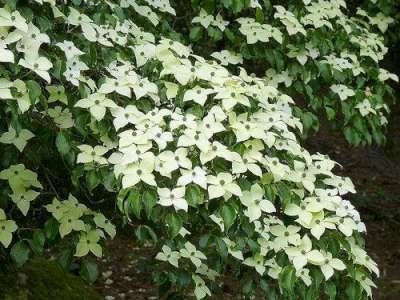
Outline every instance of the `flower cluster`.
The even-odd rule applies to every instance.
[[[302,94],[309,103],[309,111],[296,110],[296,115],[305,121],[305,135],[311,129],[318,128],[318,120],[315,116],[310,122],[310,111],[325,110],[329,121],[337,123],[343,128],[348,142],[357,145],[375,142],[381,144],[384,140],[384,128],[386,124],[386,117],[389,111],[388,106],[383,99],[393,94],[391,88],[380,74],[387,71],[379,68],[379,63],[388,51],[384,44],[382,35],[390,25],[394,23],[394,19],[379,12],[374,17],[369,15],[367,11],[359,8],[356,15],[350,17],[350,12],[345,1],[322,0],[318,1],[305,1],[301,4],[283,5],[278,1],[272,1],[270,5],[255,1],[245,4],[228,4],[224,1],[219,1],[200,9],[200,15],[191,21],[195,23],[200,22],[207,29],[216,14],[227,20],[223,30],[225,34],[217,34],[208,30],[207,34],[211,41],[210,51],[208,53],[200,46],[198,50],[214,58],[214,51],[219,49],[219,43],[223,38],[228,52],[239,54],[250,67],[248,68],[258,74],[265,72],[265,78],[269,79],[270,73],[283,74],[289,79],[276,82],[279,89],[293,97]],[[344,97],[336,92],[328,93],[326,87],[332,85],[346,86],[355,92]],[[359,105],[367,98],[363,94],[368,90],[369,95],[367,99],[375,113],[367,114],[359,110]],[[189,40],[196,41],[195,50],[202,36],[205,43],[205,36],[200,29],[191,31]],[[227,65],[229,60],[217,57],[222,65]],[[344,115],[344,123],[340,123],[335,116]],[[392,73],[389,78],[398,82],[398,77]],[[199,8],[194,5],[190,8],[197,12]],[[378,32],[373,32],[376,25]],[[243,17],[237,12],[243,12]]]

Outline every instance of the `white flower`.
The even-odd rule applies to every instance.
[[[35,136],[32,132],[26,129],[22,129],[17,133],[15,129],[11,126],[10,125],[8,132],[3,133],[0,137],[0,143],[7,144],[13,144],[21,153],[29,140]]]
[[[213,52],[210,56],[220,61],[221,65],[226,66],[230,64],[236,65],[238,64],[242,64],[243,62],[243,56],[242,58],[241,54],[237,54],[233,52],[227,50],[223,50],[219,52]]]
[[[208,151],[202,152],[200,154],[200,160],[202,164],[206,164],[208,162],[212,160],[216,157],[219,157],[229,161],[236,161],[241,160],[241,158],[239,154],[235,152],[229,151],[227,147],[217,141],[216,141],[209,145],[209,147]]]
[[[343,101],[350,97],[355,95],[354,91],[346,86],[341,84],[337,84],[339,85],[331,85],[330,89],[335,93],[339,95],[339,98]]]
[[[195,283],[195,288],[194,292],[196,299],[202,299],[206,297],[207,296],[211,296],[211,292],[207,286],[202,278],[196,275],[192,275],[192,278]]]
[[[62,51],[64,51],[67,60],[69,60],[77,56],[80,56],[84,54],[84,52],[83,52],[76,47],[73,42],[65,40],[62,42],[60,42],[56,44]]]
[[[116,130],[120,130],[119,129],[124,127],[129,124],[135,124],[139,123],[143,120],[144,116],[144,114],[138,110],[136,106],[132,105],[127,105],[126,107],[122,108],[123,107],[118,107],[114,109],[111,110],[111,114],[113,115],[113,123]]]
[[[274,225],[270,227],[270,231],[275,237],[274,241],[273,239],[273,244],[275,251],[285,248],[290,244],[294,245],[298,245],[300,241],[300,235],[297,233],[299,232],[301,228],[297,226],[290,225],[286,227],[287,226],[281,225]]]
[[[205,152],[208,150],[210,143],[209,138],[211,137],[202,132],[197,130],[191,129],[187,129],[183,132],[185,133],[179,137],[177,145],[179,147],[186,147],[196,145],[201,151]]]
[[[77,163],[90,163],[94,162],[100,164],[107,164],[107,159],[102,156],[110,149],[102,146],[97,146],[93,147],[89,145],[81,145],[77,147],[82,151],[78,154],[77,159]]]
[[[204,106],[205,103],[207,99],[208,95],[214,93],[213,89],[207,89],[197,86],[192,89],[186,91],[184,95],[183,101],[185,102],[187,101],[191,101],[191,100],[203,106]]]
[[[242,204],[247,207],[246,211],[244,213],[249,219],[251,223],[261,217],[262,212],[271,213],[276,211],[274,205],[268,200],[264,199],[264,191],[259,184],[253,184],[250,191],[243,191],[240,199]]]
[[[15,10],[15,11],[11,13],[4,8],[0,8],[0,27],[14,27],[24,32],[28,31],[28,26],[24,17],[22,17],[18,10]]]
[[[296,270],[300,270],[309,263],[316,265],[321,265],[324,261],[324,257],[321,252],[312,248],[312,244],[310,240],[306,234],[301,240],[299,245],[295,247],[290,247],[285,249],[286,253],[292,261],[293,264]]]
[[[49,73],[47,72],[52,68],[53,64],[45,57],[38,57],[40,56],[33,58],[20,59],[18,63],[20,65],[33,71],[50,84],[51,80]]]
[[[258,273],[262,276],[264,273],[266,269],[264,261],[264,257],[258,253],[254,255],[254,256],[246,258],[243,263],[244,264],[251,267],[255,268],[257,272]]]
[[[327,280],[333,276],[334,272],[334,270],[338,270],[341,271],[345,269],[346,269],[346,267],[344,263],[339,259],[335,258],[333,258],[331,253],[327,252],[329,253],[323,253],[324,257],[323,263],[320,267],[323,274],[325,278],[325,280]]]
[[[106,78],[106,80],[101,86],[98,92],[101,93],[105,94],[109,94],[113,92],[117,92],[119,94],[130,98],[131,96],[131,82],[126,78],[120,78],[116,79],[110,78]]]
[[[206,260],[207,259],[206,257],[201,251],[197,250],[195,246],[189,242],[186,242],[184,246],[186,247],[179,250],[182,257],[190,259],[193,264],[197,267],[198,267],[202,264],[202,260]]]
[[[95,94],[91,94],[86,98],[80,100],[74,105],[77,107],[85,108],[89,108],[89,110],[91,114],[95,119],[99,121],[103,119],[105,115],[107,107],[108,108],[116,108],[117,106],[113,101],[107,98],[106,98],[105,94],[97,93],[93,93]]]
[[[221,197],[225,197],[226,199],[231,198],[232,194],[236,196],[241,196],[242,194],[240,187],[234,182],[231,174],[227,173],[220,173],[216,176],[210,175],[207,176],[207,181],[209,184],[208,189],[209,199],[212,199]]]
[[[123,172],[122,184],[123,188],[131,187],[135,185],[139,182],[142,181],[148,184],[153,186],[157,186],[153,172],[154,168],[154,160],[152,159],[146,158],[137,163],[133,163],[129,165]]]
[[[363,102],[359,103],[355,106],[360,112],[361,115],[364,116],[365,116],[371,113],[373,114],[377,114],[376,113],[375,109],[373,109],[369,100],[368,99],[364,99]]]
[[[162,250],[162,252],[159,252],[156,256],[155,258],[158,260],[165,261],[169,262],[169,263],[177,268],[179,267],[178,262],[180,258],[181,257],[179,252],[177,251],[172,251],[171,248],[166,245],[163,245]]]
[[[185,197],[185,188],[183,187],[179,187],[172,190],[171,190],[167,188],[158,188],[157,191],[159,196],[159,200],[158,203],[163,206],[174,206],[175,210],[183,210],[187,212],[188,208],[188,204],[184,197]]]
[[[200,186],[204,189],[207,189],[207,182],[206,171],[201,168],[202,167],[197,166],[190,170],[180,169],[182,175],[180,176],[178,180],[177,185],[181,185],[184,186],[188,184],[193,182]]]
[[[229,25],[229,22],[224,20],[222,16],[221,16],[219,12],[215,17],[215,19],[211,22],[211,26],[212,25],[219,28],[222,31],[224,31],[227,25]]]
[[[192,19],[192,23],[200,23],[203,27],[208,28],[213,20],[214,22],[214,18],[212,15],[208,15],[206,11],[202,8],[201,8],[199,16],[195,17]]]

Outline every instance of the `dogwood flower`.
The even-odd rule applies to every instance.
[[[67,60],[69,60],[75,57],[83,55],[84,53],[76,47],[72,41],[63,40],[65,41],[61,42],[60,42],[56,44],[62,51],[64,51]]]
[[[323,274],[325,278],[325,280],[327,280],[333,276],[334,272],[334,270],[338,270],[341,271],[345,269],[346,269],[346,267],[344,263],[339,259],[335,258],[333,258],[331,253],[327,252],[327,253],[322,252],[322,253],[324,257],[323,263],[320,267]]]
[[[286,254],[288,255],[297,271],[301,269],[309,263],[316,265],[321,265],[324,261],[325,258],[321,252],[315,249],[312,249],[312,245],[311,241],[306,234],[300,241],[299,245],[293,247],[289,247],[285,249]]]
[[[373,109],[369,100],[368,99],[364,99],[363,102],[359,103],[355,106],[360,112],[360,113],[362,116],[366,116],[371,113],[373,114],[377,114],[376,113],[375,109]]]
[[[264,257],[262,256],[258,253],[257,252],[254,256],[246,258],[242,263],[246,265],[255,268],[256,271],[262,276],[265,272],[266,269],[264,261]]]
[[[180,169],[181,174],[183,174],[179,178],[177,182],[177,185],[185,186],[190,183],[194,183],[200,186],[204,189],[207,189],[208,178],[207,178],[205,170],[198,166],[196,166],[191,170]]]
[[[63,104],[68,105],[68,98],[66,94],[65,95],[65,90],[64,86],[60,85],[49,85],[51,86],[46,86],[46,89],[49,93],[48,102],[51,103],[58,101],[62,102]]]
[[[102,120],[104,118],[106,111],[107,108],[116,108],[117,106],[113,101],[107,98],[105,94],[97,93],[93,93],[95,94],[91,94],[86,98],[80,100],[74,105],[77,107],[85,108],[89,108],[89,110],[92,116],[98,121]]]
[[[289,244],[294,245],[298,245],[300,241],[300,235],[297,233],[299,232],[301,228],[297,226],[290,225],[286,227],[287,226],[281,225],[274,225],[270,227],[270,232],[276,237],[273,241],[273,246],[276,252],[277,251],[286,248]]]
[[[93,220],[95,223],[97,227],[102,229],[112,238],[114,238],[116,234],[116,229],[114,225],[102,214],[101,213],[97,213],[93,218]]]
[[[198,267],[202,264],[202,260],[206,260],[207,259],[205,255],[200,251],[196,249],[196,248],[192,243],[188,242],[186,242],[184,246],[184,248],[180,249],[180,256],[191,260],[192,263],[197,267]]]
[[[309,269],[303,268],[302,269],[296,270],[296,276],[302,279],[306,286],[310,286],[312,282],[312,279],[309,273]]]
[[[79,257],[86,256],[89,252],[93,253],[96,257],[101,257],[102,255],[102,249],[100,245],[98,243],[100,239],[100,235],[99,230],[90,230],[89,232],[85,233],[81,233],[79,240],[77,244],[76,249],[75,256]]]
[[[78,209],[72,209],[74,210],[69,210],[63,214],[63,215],[60,220],[59,232],[61,237],[63,238],[65,236],[69,234],[73,231],[85,231],[85,223],[79,218],[82,216],[82,212]]]
[[[53,66],[53,65],[46,57],[42,57],[38,56],[39,57],[31,58],[31,57],[23,59],[23,58],[19,60],[18,64],[33,71],[38,75],[49,83],[52,81],[48,72]]]
[[[242,64],[243,62],[243,57],[239,54],[226,50],[223,50],[219,52],[213,52],[210,56],[218,60],[218,62],[219,60],[221,65],[226,66],[230,64],[236,65],[238,64]]]
[[[229,22],[224,20],[222,16],[221,16],[219,12],[215,17],[215,18],[211,23],[211,25],[216,27],[220,29],[222,31],[224,31],[227,25],[228,27],[229,23]]]
[[[185,92],[183,100],[184,102],[189,101],[193,101],[203,106],[204,106],[205,103],[207,99],[208,95],[214,93],[213,89],[207,89],[196,86],[195,88],[188,90]]]
[[[300,203],[300,205],[297,205],[293,203],[289,203],[285,208],[284,213],[290,216],[296,216],[299,218],[295,221],[297,221],[301,224],[310,224],[311,221],[313,216],[311,212],[307,209],[307,205],[303,204],[305,203]]]
[[[64,129],[70,128],[74,126],[74,121],[72,117],[72,113],[70,112],[68,108],[66,108],[63,110],[61,106],[57,106],[53,108],[55,109],[48,109],[48,114],[54,121],[59,128]]]
[[[196,275],[192,275],[192,278],[195,283],[195,288],[194,293],[196,297],[196,299],[202,299],[206,297],[207,296],[211,296],[211,292],[207,286],[202,278]]]
[[[209,200],[216,198],[223,197],[227,199],[233,195],[238,196],[243,196],[240,187],[234,182],[231,174],[227,173],[220,173],[216,176],[210,175],[207,176],[207,181],[210,185],[208,187]]]
[[[268,200],[264,199],[265,192],[260,185],[256,184],[251,186],[250,191],[243,191],[241,197],[240,195],[240,200],[243,205],[247,207],[246,211],[244,213],[249,219],[251,223],[261,217],[262,212],[271,213],[276,211],[274,205]]]
[[[34,137],[35,135],[30,131],[26,129],[22,129],[18,132],[11,126],[10,125],[8,132],[3,133],[0,137],[0,143],[8,144],[12,144],[21,152],[22,152],[26,145],[28,141]]]
[[[203,132],[192,129],[186,129],[183,134],[179,137],[177,145],[179,147],[187,147],[195,145],[195,146],[205,153],[208,149],[210,144],[209,138],[211,137]]]
[[[137,163],[133,163],[126,168],[123,172],[122,184],[124,188],[127,188],[135,185],[139,182],[142,181],[148,184],[153,186],[157,186],[154,176],[152,173],[154,169],[154,161],[150,159],[144,159]]]
[[[14,27],[22,31],[23,32],[27,32],[28,30],[28,25],[24,17],[20,14],[18,10],[16,10],[12,12],[7,11],[5,8],[0,8],[0,27]]]
[[[24,164],[11,165],[8,169],[0,171],[0,180],[7,180],[11,188],[14,193],[19,193],[23,192],[27,188],[34,187],[39,188],[43,188],[37,178],[37,174],[30,170],[25,168]]]
[[[12,240],[12,236],[13,234],[18,228],[14,220],[7,220],[6,214],[5,213],[3,209],[0,209],[0,241],[5,248],[7,248],[10,244]]]
[[[362,272],[358,270],[356,270],[355,276],[356,280],[360,283],[361,287],[365,290],[368,296],[372,298],[372,292],[371,287],[375,288],[377,287],[371,279],[366,275]]]
[[[110,149],[102,146],[97,146],[93,147],[89,145],[81,145],[77,147],[82,152],[78,154],[77,159],[77,163],[97,163],[101,165],[102,164],[107,164],[107,159],[102,156]]]
[[[219,227],[222,233],[223,232],[225,231],[224,221],[220,216],[213,214],[211,216],[210,214],[210,219],[216,223]]]
[[[162,252],[159,252],[156,256],[155,258],[158,260],[167,262],[176,267],[177,269],[179,266],[179,260],[181,256],[179,252],[177,251],[172,251],[172,249],[166,245],[163,245],[162,250]]]
[[[159,197],[158,203],[163,206],[174,206],[174,207],[176,211],[181,210],[187,211],[188,209],[188,204],[184,197],[185,197],[185,187],[179,187],[172,190],[171,190],[167,188],[158,188],[157,190]]]
[[[40,193],[33,190],[27,190],[20,193],[15,193],[10,195],[11,200],[15,203],[23,215],[26,216],[28,212],[30,207],[30,203],[38,197]]]
[[[119,94],[130,98],[131,96],[131,83],[126,79],[128,78],[120,78],[116,79],[112,78],[106,78],[105,82],[100,86],[99,93],[108,94],[115,92]]]
[[[192,21],[192,23],[200,23],[204,28],[208,28],[213,20],[214,22],[214,18],[212,15],[208,15],[206,11],[205,11],[202,7],[198,16],[193,18]]]
[[[241,159],[240,155],[238,153],[230,151],[226,146],[222,144],[217,141],[216,141],[209,145],[209,146],[208,150],[200,153],[200,160],[203,165],[217,157],[219,157],[229,161],[240,161]]]
[[[355,94],[355,92],[351,89],[344,85],[340,84],[336,85],[332,85],[330,88],[334,93],[338,94],[340,99],[343,101],[350,97],[354,96]]]

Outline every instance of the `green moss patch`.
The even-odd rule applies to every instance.
[[[64,300],[83,300],[99,300],[104,298],[97,294],[92,287],[87,284],[80,278],[64,271],[56,262],[49,261],[42,259],[33,259],[21,269],[11,273],[7,274],[0,273],[0,300],[47,300],[51,299]]]

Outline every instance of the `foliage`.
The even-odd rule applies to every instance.
[[[387,51],[383,43],[382,33],[391,32],[387,27],[393,23],[394,19],[383,14],[379,8],[385,5],[391,7],[387,1],[379,1],[380,6],[376,3],[366,7],[374,14],[372,18],[362,9],[356,10],[357,14],[346,8],[346,1],[292,1],[284,5],[281,1],[256,1],[194,0],[192,1],[177,1],[179,19],[173,22],[173,29],[181,33],[184,40],[194,42],[194,51],[206,57],[213,57],[232,69],[240,68],[244,63],[246,70],[264,77],[266,82],[292,97],[302,105],[304,109],[296,108],[295,115],[301,118],[305,127],[304,136],[319,128],[320,121],[328,120],[332,127],[343,132],[348,142],[354,145],[381,144],[385,142],[384,134],[389,110],[390,99],[394,98],[393,90],[388,83],[391,79],[398,82],[397,76],[379,67],[378,63],[382,60]],[[190,34],[185,33],[189,26]]]
[[[159,253],[155,256],[160,270],[153,275],[161,294],[185,295],[192,294],[199,299],[209,296],[218,286],[219,276],[228,270],[244,282],[243,293],[249,297],[258,285],[269,298],[280,294],[285,298],[319,299],[323,292],[331,299],[335,297],[357,299],[370,297],[374,274],[379,275],[377,266],[364,250],[362,234],[366,229],[357,212],[345,195],[356,191],[351,180],[332,173],[336,163],[324,155],[310,153],[300,145],[298,138],[314,117],[298,109],[290,96],[282,92],[281,86],[271,81],[282,77],[270,72],[270,79],[247,75],[245,69],[236,70],[223,65],[225,51],[208,60],[183,43],[180,34],[173,30],[175,11],[168,1],[148,1],[147,5],[132,0],[91,2],[77,0],[56,4],[53,0],[29,2],[8,0],[0,12],[0,26],[3,39],[0,90],[1,165],[0,254],[4,261],[22,265],[33,255],[42,255],[45,248],[61,246],[59,261],[67,270],[73,261],[81,265],[80,274],[90,282],[96,280],[97,268],[91,259],[103,256],[103,241],[116,235],[115,227],[104,215],[115,205],[126,224],[134,225],[136,238],[142,242],[151,241]],[[356,98],[339,84],[354,79],[354,68],[344,72],[332,73],[328,63],[317,62],[318,66],[327,71],[326,81],[333,92],[350,98],[340,102],[342,106]],[[384,50],[379,38],[357,27],[356,22],[340,13],[343,24],[349,22],[363,32],[352,36],[356,44],[379,61],[381,53],[372,50],[363,41],[363,36]],[[301,50],[297,44],[291,46],[293,56],[290,64],[303,76],[293,80],[305,89],[309,68],[304,66],[310,59],[296,53]],[[215,24],[206,32],[216,41],[220,36],[221,18],[204,14],[210,8],[204,3],[200,21]],[[236,13],[258,1],[221,1],[224,7]],[[200,46],[205,44],[198,35],[203,29],[191,29],[188,35]],[[254,48],[251,31],[246,42],[237,42],[243,47]],[[313,31],[294,25],[301,36]],[[241,57],[235,54],[228,59],[241,64]],[[362,55],[351,55],[353,63],[364,59]],[[382,83],[374,82],[373,89],[386,89]],[[289,11],[278,9],[284,21]],[[374,107],[378,120],[384,118]],[[264,13],[256,9],[257,19]],[[359,116],[361,124],[367,121]]]

